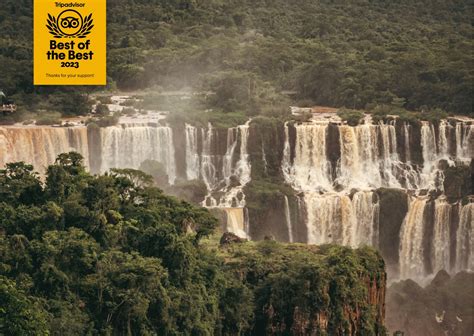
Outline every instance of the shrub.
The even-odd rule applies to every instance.
[[[360,111],[356,110],[346,109],[342,109],[338,110],[337,114],[342,120],[346,122],[351,126],[357,126],[360,122],[360,120],[364,117],[364,113]]]
[[[51,113],[42,114],[38,117],[36,121],[36,125],[54,125],[61,124],[61,114],[58,112],[49,112]]]
[[[98,104],[97,105],[95,111],[97,115],[101,115],[104,116],[109,115],[110,111],[107,105],[100,103]]]

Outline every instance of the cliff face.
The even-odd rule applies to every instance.
[[[328,245],[320,247],[308,245],[290,245],[280,244],[273,241],[265,241],[258,243],[236,243],[225,245],[219,249],[227,261],[226,266],[234,272],[252,292],[255,298],[255,323],[251,335],[384,335],[385,299],[385,291],[386,277],[383,260],[374,250],[367,248],[352,250],[348,248]]]

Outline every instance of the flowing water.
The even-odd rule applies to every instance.
[[[302,123],[285,123],[282,132],[284,139],[281,150],[281,174],[287,184],[293,188],[295,195],[281,194],[281,217],[286,230],[282,236],[291,241],[300,240],[318,244],[335,243],[352,246],[369,245],[378,246],[380,231],[380,206],[375,189],[383,187],[409,190],[409,210],[400,230],[399,261],[400,277],[423,277],[427,272],[474,269],[473,244],[474,204],[470,203],[461,205],[459,200],[451,201],[444,197],[429,197],[422,189],[443,193],[443,175],[438,168],[440,160],[446,160],[447,164],[469,164],[474,154],[474,121],[442,121],[437,125],[423,121],[419,129],[405,122],[372,123],[368,117],[363,124],[353,127],[339,123],[333,124],[322,118]],[[0,168],[8,162],[23,161],[32,164],[40,171],[53,162],[58,154],[74,150],[84,155],[86,166],[96,167],[94,172],[104,172],[111,168],[139,168],[144,160],[156,160],[162,164],[171,185],[178,179],[203,180],[208,193],[202,203],[206,207],[224,209],[227,219],[227,230],[248,238],[251,226],[256,230],[259,224],[249,221],[244,188],[251,180],[253,158],[249,153],[250,119],[246,124],[226,129],[218,129],[209,124],[205,128],[187,124],[178,130],[155,121],[151,122],[129,120],[116,126],[91,130],[86,127],[12,126],[0,127]],[[274,152],[258,141],[259,148],[252,148],[262,163],[265,176],[273,171]],[[177,167],[179,162],[183,162],[185,166]],[[297,202],[289,202],[292,196]]]

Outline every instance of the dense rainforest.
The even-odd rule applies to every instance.
[[[152,177],[142,172],[130,169],[115,169],[104,175],[93,176],[85,171],[82,157],[76,152],[60,154],[55,163],[49,166],[43,183],[31,166],[23,163],[9,163],[0,175],[0,334],[5,335],[250,335],[305,335],[309,333],[336,335],[358,332],[364,335],[379,335],[383,333],[385,282],[384,262],[375,250],[368,248],[355,249],[329,245],[318,247],[300,244],[288,245],[269,240],[256,243],[247,242],[227,232],[218,243],[213,233],[218,223],[207,210],[164,195],[161,190],[151,185]]]
[[[409,110],[443,109],[449,113],[472,114],[472,27],[471,22],[472,2],[464,0],[434,1],[373,1],[251,0],[115,0],[108,2],[108,41],[108,89],[133,91],[147,88],[154,92],[190,89],[194,92],[213,93],[189,105],[196,111],[200,106],[226,112],[244,112],[248,114],[274,114],[289,103],[300,105],[313,104],[362,109],[398,101]],[[89,108],[81,95],[103,88],[83,88],[33,87],[32,82],[32,0],[4,0],[0,9],[0,88],[20,105],[22,112],[58,111],[66,115],[87,113]]]

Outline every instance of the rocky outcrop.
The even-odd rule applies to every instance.
[[[425,289],[410,279],[391,285],[387,291],[387,310],[386,327],[391,334],[398,330],[407,335],[442,336],[458,336],[471,335],[474,327],[472,309],[472,303],[474,299],[473,283],[474,277],[472,273],[461,272],[452,277],[446,271],[440,271]]]
[[[402,223],[408,211],[408,203],[409,205],[407,194],[402,190],[381,188],[376,191],[379,197],[379,243],[378,248],[384,259],[389,270],[392,271],[398,272],[400,238],[399,234]]]
[[[454,201],[462,199],[469,195],[474,195],[474,186],[473,182],[474,176],[474,160],[472,159],[470,167],[462,165],[456,166],[447,167],[444,170],[444,179],[443,184],[444,188],[444,192],[450,201]]]

